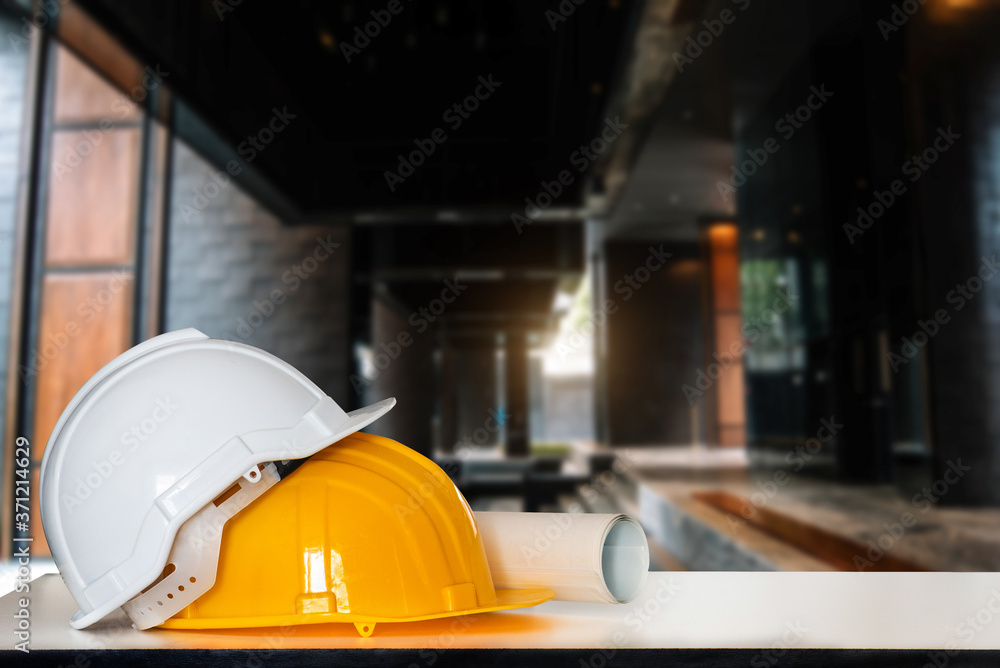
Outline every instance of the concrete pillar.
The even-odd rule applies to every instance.
[[[429,331],[419,334],[407,322],[406,317],[376,298],[372,310],[372,345],[374,355],[385,355],[389,363],[371,383],[370,396],[372,401],[395,396],[398,405],[370,427],[372,432],[398,441],[429,457],[432,452],[435,372],[433,360],[434,344],[433,336]]]
[[[683,384],[696,384],[696,371],[703,363],[702,288],[702,267],[697,243],[640,243],[631,242],[608,242],[605,246],[604,301],[595,304],[595,311],[607,313],[601,345],[605,345],[603,377],[606,385],[603,390],[607,406],[605,425],[608,443],[612,445],[657,444],[689,444],[699,434],[702,411],[700,402],[690,403],[683,390]],[[662,260],[659,255],[661,247],[663,253],[672,253],[671,257]]]
[[[458,342],[452,350],[454,406],[452,435],[458,448],[475,450],[495,446],[500,440],[500,426],[495,417],[500,404],[496,389],[497,379],[496,341],[491,337]],[[448,429],[442,426],[442,434],[448,433]]]
[[[608,425],[609,403],[607,373],[608,335],[608,325],[594,328],[594,356],[595,360],[593,402],[594,420],[594,439],[600,443],[610,443]],[[592,302],[594,310],[600,309],[607,297],[607,288],[605,261],[603,251],[603,230],[600,231],[601,236],[595,241],[593,251],[590,250]],[[589,232],[596,227],[590,224],[587,237],[598,236]]]

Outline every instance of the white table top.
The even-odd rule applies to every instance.
[[[31,650],[318,648],[776,648],[942,649],[950,646],[965,649],[1000,649],[1000,573],[922,573],[678,572],[651,573],[643,592],[633,603],[622,605],[549,602],[534,608],[415,623],[379,624],[370,638],[361,638],[350,624],[306,625],[286,628],[198,631],[134,630],[121,610],[87,630],[73,630],[67,621],[78,609],[58,575],[44,575],[30,584]],[[13,616],[25,594],[10,593],[0,600],[0,649],[11,649],[16,642]]]

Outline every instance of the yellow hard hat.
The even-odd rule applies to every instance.
[[[495,591],[482,541],[473,513],[454,483],[436,464],[413,450],[387,438],[357,432],[311,457],[301,467],[227,522],[223,533],[216,582],[207,592],[162,625],[166,628],[185,629],[253,627],[351,621],[362,636],[371,635],[377,622],[403,622],[532,606],[553,598],[554,592],[544,589]]]

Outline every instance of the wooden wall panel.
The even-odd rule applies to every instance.
[[[715,336],[714,350],[720,358],[731,358],[733,344],[742,341],[741,327],[742,323],[738,247],[738,228],[733,224],[717,224],[709,228],[709,251],[711,255],[711,283],[714,329]],[[739,446],[745,444],[746,436],[745,427],[746,417],[743,358],[740,354],[733,358],[730,366],[722,371],[715,388],[715,431],[717,444],[723,446]]]
[[[58,27],[58,35],[61,42],[80,53],[84,53],[95,68],[126,91],[141,83],[146,72],[140,63],[104,28],[73,2],[61,3]]]
[[[56,61],[55,94],[53,109],[53,121],[58,124],[62,123],[91,121],[98,122],[104,119],[117,123],[139,120],[140,116],[140,109],[131,99],[96,73],[65,47],[58,46],[56,50]]]
[[[741,426],[745,424],[745,405],[742,357],[736,357],[734,363],[723,371],[718,381],[718,416],[721,427]],[[731,344],[741,340],[740,332],[741,320],[740,315],[718,315],[716,319],[716,349],[721,357],[730,354]]]
[[[41,187],[45,202],[41,224],[43,260],[39,279],[41,296],[35,315],[39,332],[26,365],[36,370],[31,391],[34,401],[31,423],[34,476],[53,427],[76,391],[99,369],[133,344],[135,254],[138,224],[143,112],[123,93],[65,47],[53,43],[54,73],[51,132],[45,137],[49,157],[48,174]],[[133,59],[89,27],[84,15],[67,6],[60,18],[60,31],[108,76],[128,88],[142,80],[144,72]],[[33,554],[41,556],[48,553],[35,503],[33,507]]]
[[[54,160],[49,189],[45,262],[47,266],[60,266],[90,264],[132,264],[134,254],[141,131],[137,128],[125,128],[102,134],[100,143],[93,145],[93,152],[70,172],[57,175]],[[80,131],[54,131],[52,138],[53,156],[55,160],[73,150],[73,146],[84,138]]]
[[[709,229],[712,256],[711,260],[714,307],[718,311],[737,311],[741,308],[739,270],[738,239],[737,228],[733,225],[717,225]]]
[[[82,274],[50,274],[43,279],[38,353],[38,371],[36,387],[33,457],[40,460],[47,440],[61,413],[77,390],[100,368],[131,346],[133,278],[131,272],[99,272]]]

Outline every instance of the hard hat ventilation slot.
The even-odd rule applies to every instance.
[[[213,504],[217,507],[221,506],[226,501],[241,490],[241,487],[239,483],[235,483],[213,500]]]
[[[147,587],[140,592],[140,595],[144,594],[157,585],[176,570],[176,566],[172,563],[168,563],[163,570],[157,579]]]

